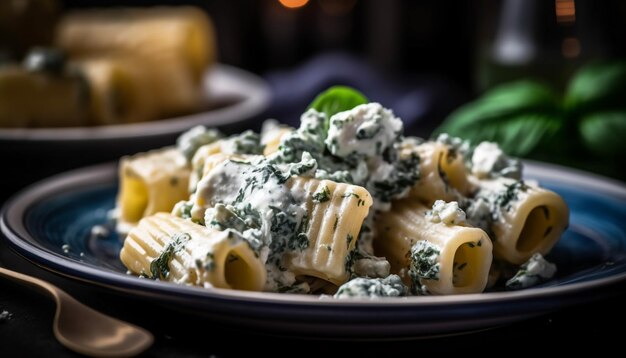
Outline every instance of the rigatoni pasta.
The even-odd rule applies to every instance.
[[[14,128],[25,127],[78,127],[86,124],[86,118],[89,111],[89,90],[81,77],[73,73],[54,74],[43,72],[32,72],[18,66],[6,65],[0,72],[0,127]]]
[[[329,181],[295,177],[287,181],[287,185],[293,192],[299,192],[305,196],[305,207],[308,214],[306,235],[309,241],[306,249],[301,251],[294,251],[287,254],[287,267],[297,275],[306,275],[321,278],[337,285],[346,282],[349,276],[345,261],[348,256],[354,249],[359,232],[363,221],[367,216],[372,203],[372,199],[368,192],[362,187]]]
[[[423,202],[427,205],[431,205],[438,199],[447,201],[456,200],[471,193],[473,189],[471,183],[468,179],[467,169],[463,161],[464,159],[460,153],[450,146],[437,141],[430,141],[418,145],[413,148],[406,148],[403,150],[416,152],[420,159],[420,178],[412,188],[409,195]]]
[[[89,125],[106,125],[124,123],[140,122],[152,119],[156,115],[157,107],[155,100],[146,89],[153,86],[151,74],[145,71],[139,63],[130,59],[106,57],[77,60],[73,65],[80,70],[85,77],[90,86],[90,102]]]
[[[260,144],[264,146],[263,155],[267,156],[277,152],[282,139],[286,135],[292,132],[294,129],[288,126],[281,125],[277,122],[273,120],[268,120],[264,122],[263,127],[260,134]]]
[[[56,44],[73,58],[113,57],[136,58],[143,71],[149,72],[152,84],[143,90],[150,92],[158,104],[159,116],[164,117],[194,111],[202,104],[202,86],[205,72],[216,62],[214,29],[209,17],[199,8],[184,6],[178,7],[124,8],[85,10],[75,11],[64,16],[59,23],[56,39]]]
[[[265,283],[265,273],[262,263],[245,240],[240,239],[236,234],[228,231],[218,231],[198,225],[167,213],[158,213],[141,220],[137,226],[130,231],[120,253],[121,260],[133,273],[155,279],[199,286],[259,291]]]
[[[490,228],[493,233],[494,249],[494,255],[502,260],[519,265],[530,259],[533,254],[538,253],[544,255],[548,253],[560,238],[562,232],[567,228],[569,221],[569,210],[564,200],[557,194],[549,190],[539,187],[536,183],[506,178],[497,178],[499,179],[477,181],[481,189],[476,195],[476,200],[483,201],[482,205],[491,205],[490,213],[492,220]]]
[[[236,243],[246,243],[241,250],[245,270],[253,268],[261,273],[257,276],[242,272],[242,280],[255,284],[234,285],[235,279],[196,279],[202,272],[190,270],[182,255],[170,264],[173,281],[201,285],[208,280],[215,287],[240,287],[271,292],[332,294],[337,298],[481,293],[507,278],[510,268],[530,267],[526,259],[538,262],[549,271],[535,272],[532,279],[525,279],[523,270],[515,275],[517,284],[506,284],[507,289],[521,288],[529,283],[538,284],[555,274],[554,266],[543,259],[568,225],[567,205],[557,194],[512,177],[520,173],[517,161],[507,157],[491,143],[473,148],[457,139],[446,137],[430,140],[403,137],[401,121],[378,103],[365,103],[332,115],[310,108],[301,116],[301,126],[296,129],[267,124],[261,136],[250,131],[220,139],[205,128],[194,128],[180,137],[177,149],[186,161],[183,171],[191,173],[191,183],[186,194],[172,207],[171,201],[161,209],[170,213],[149,214],[135,209],[135,219],[143,218],[137,228],[126,239],[123,261],[135,274],[155,263],[155,253],[174,249],[155,238],[156,226],[176,225],[202,231],[212,238],[234,237]],[[155,164],[154,169],[171,174],[171,170]],[[161,251],[147,250],[153,245]],[[207,238],[205,242],[223,242]],[[193,247],[186,243],[179,247]]]
[[[407,283],[419,288],[423,285],[428,292],[435,294],[476,293],[485,289],[492,260],[492,244],[488,235],[481,229],[468,226],[463,217],[458,223],[453,219],[448,222],[438,217],[434,221],[432,209],[425,206],[418,201],[405,199],[394,203],[394,209],[381,215],[377,220],[378,236],[375,242],[375,250],[390,261],[393,271],[397,272]]]
[[[142,218],[162,211],[169,212],[177,202],[188,197],[188,192],[190,171],[183,156],[176,148],[170,147],[122,158],[119,167],[119,179],[120,185],[117,200],[118,231],[126,232],[136,224]]]
[[[55,27],[56,33],[49,36],[55,40],[47,47],[32,47],[21,63],[6,64],[0,68],[0,127],[74,127],[118,125],[187,115],[214,106],[207,80],[210,81],[208,75],[217,61],[215,28],[207,12],[195,6],[154,6],[137,8],[128,7],[76,9],[60,16]]]
[[[216,62],[215,32],[211,20],[200,8],[186,6],[176,7],[126,8],[100,9],[75,11],[64,16],[59,23],[55,41],[58,46],[66,51],[73,57],[90,57],[96,55],[112,55],[125,56],[132,53],[152,64],[183,66],[186,72],[195,83],[199,83],[208,66]]]

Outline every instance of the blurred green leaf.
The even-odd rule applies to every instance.
[[[333,86],[318,95],[309,106],[309,108],[313,108],[320,112],[325,113],[328,120],[333,115],[339,112],[349,110],[359,105],[368,103],[369,101],[362,93],[348,86]]]
[[[583,67],[575,74],[571,80],[566,93],[566,107],[577,114],[586,113],[590,111],[615,109],[620,108],[626,108],[626,62],[620,61],[618,62],[600,63],[590,64]]]
[[[603,112],[599,112],[588,115],[582,118],[579,125],[579,129],[580,135],[585,146],[595,154],[611,158],[615,158],[623,156],[626,151],[626,111],[607,111]]]
[[[564,125],[562,110],[558,96],[549,88],[539,83],[531,81],[519,81],[498,86],[485,93],[482,97],[461,107],[450,115],[439,128],[435,130],[434,135],[444,133],[470,140],[473,144],[477,144],[481,141],[490,141],[497,142],[506,153],[516,156],[526,156],[538,147],[551,148],[551,143]]]

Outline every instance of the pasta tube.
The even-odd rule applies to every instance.
[[[161,211],[170,212],[176,203],[189,197],[188,186],[190,171],[182,154],[172,146],[160,149],[121,158],[119,169],[119,175],[120,187],[116,205],[118,220],[118,231],[127,232],[142,218]]]
[[[154,98],[152,99],[158,102],[158,117],[163,118],[188,114],[198,110],[202,105],[205,98],[202,86],[193,83],[191,78],[180,71],[177,67],[172,64],[158,64],[144,63],[146,71],[150,73],[152,83],[150,88],[145,88]]]
[[[282,137],[292,132],[293,132],[293,128],[286,126],[282,126],[277,124],[272,128],[261,133],[261,144],[264,145],[263,155],[268,156],[273,153],[277,151],[280,145]]]
[[[241,232],[258,229],[272,232],[259,245],[272,250],[267,261],[270,266],[297,276],[312,276],[337,284],[345,282],[348,278],[347,262],[352,255],[361,226],[373,202],[367,190],[359,186],[292,175],[271,164],[264,163],[255,167],[253,163],[264,160],[262,156],[248,156],[249,161],[223,160],[202,178],[192,199],[191,217],[198,221],[202,220],[221,229],[232,228]],[[214,157],[221,158],[224,154],[218,152]]]
[[[202,104],[202,82],[208,66],[215,62],[215,43],[213,26],[210,20],[202,10],[191,7],[156,7],[152,8],[127,8],[103,10],[84,10],[72,13],[63,18],[59,24],[56,43],[72,57],[77,58],[109,56],[134,57],[140,61],[142,69],[150,73],[152,84],[143,90],[150,92],[160,109],[159,116],[164,117],[189,113],[195,110]]]
[[[129,60],[110,57],[106,58],[95,58],[79,61],[75,63],[85,76],[90,87],[90,118],[91,124],[100,125],[138,122],[150,120],[156,117],[156,107],[148,89],[152,87],[150,76],[146,71],[142,69],[140,64]]]
[[[426,215],[431,210],[415,199],[405,199],[393,203],[390,211],[381,213],[377,220],[378,235],[374,242],[375,255],[386,257],[389,261],[393,272],[399,274],[407,284],[413,279],[413,286],[424,285],[429,293],[436,294],[481,293],[487,285],[492,258],[492,243],[488,236],[482,229],[455,224],[450,225],[442,221],[433,223]],[[417,266],[415,278],[409,274],[411,266]]]
[[[409,193],[409,197],[416,198],[430,206],[438,199],[446,201],[457,200],[462,197],[470,194],[473,190],[471,183],[467,178],[468,174],[461,154],[454,150],[449,146],[443,143],[432,141],[417,145],[414,150],[416,151],[420,159],[420,179],[413,187]]]
[[[200,83],[207,68],[216,61],[216,47],[215,32],[210,18],[201,9],[189,6],[179,6],[177,7],[128,8],[82,10],[73,12],[61,19],[56,36],[56,43],[72,56],[117,55],[126,56],[133,54],[152,64],[159,66],[165,64],[174,64],[183,68],[196,83]]]
[[[51,74],[43,72],[31,72],[16,66],[7,66],[0,69],[0,127],[16,128],[21,127],[57,127],[80,126],[84,125],[88,109],[88,90],[81,78],[77,75]]]
[[[266,278],[266,274],[264,265],[246,241],[241,239],[230,231],[219,231],[179,218],[168,213],[158,213],[141,220],[137,226],[131,230],[125,240],[119,258],[132,273],[171,282],[201,286],[257,291],[262,291]]]
[[[306,210],[308,214],[308,228],[306,232],[309,242],[308,247],[301,251],[292,251],[287,254],[287,266],[294,274],[318,277],[338,285],[347,281],[349,274],[346,268],[346,263],[355,246],[361,226],[368,213],[373,201],[367,190],[359,186],[352,185],[325,180],[321,180],[299,177],[293,177],[287,183],[291,191],[304,196]]]
[[[248,155],[228,153],[228,150],[224,150],[224,140],[220,140],[216,142],[202,146],[197,150],[193,157],[191,162],[192,168],[189,184],[190,192],[194,191],[199,181],[204,177],[215,167],[226,160],[231,158],[240,160],[244,160],[249,157]]]
[[[190,184],[190,188],[195,188],[199,180],[206,175],[207,172],[211,170],[214,166],[227,159],[228,155],[222,152],[221,140],[213,143],[201,146],[196,152],[191,160],[192,170]]]
[[[517,265],[526,262],[534,253],[547,254],[557,242],[569,224],[569,210],[567,204],[558,194],[529,182],[525,182],[507,178],[498,178],[500,179],[476,181],[481,189],[476,195],[476,201],[484,201],[472,205],[489,205],[492,218],[495,217],[490,227],[493,233],[494,255],[499,258]]]

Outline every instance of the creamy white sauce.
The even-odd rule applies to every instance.
[[[275,229],[277,218],[287,218],[286,228],[299,227],[306,217],[305,192],[294,192],[285,185],[286,178],[293,175],[331,179],[365,187],[376,198],[364,225],[371,230],[362,232],[358,240],[358,254],[350,272],[360,277],[343,284],[337,292],[336,298],[402,296],[409,291],[397,275],[390,275],[390,264],[386,259],[373,256],[372,240],[375,235],[373,221],[374,213],[390,209],[391,200],[406,196],[417,177],[417,158],[400,156],[403,146],[414,147],[424,140],[417,138],[402,138],[403,122],[389,110],[377,103],[368,103],[334,115],[326,122],[326,115],[311,108],[301,116],[301,126],[281,139],[281,149],[267,157],[253,156],[249,164],[229,160],[219,165],[200,181],[191,199],[195,204],[191,210],[192,218],[207,225],[223,225],[233,212],[236,220],[227,224],[238,226],[238,240],[246,240],[265,264],[267,272],[266,291],[283,292],[309,292],[308,284],[299,281],[282,263],[283,254],[294,249],[276,246],[296,231],[286,233]],[[500,177],[514,177],[520,173],[519,162],[511,159],[494,143],[482,142],[472,152],[468,142],[443,134],[437,140],[447,144],[467,158],[471,153],[471,160],[467,163],[473,175],[480,179]],[[477,197],[462,203],[468,214],[454,201],[447,203],[441,200],[436,201],[426,215],[431,222],[457,226],[466,222],[479,227],[490,227],[496,195],[492,193],[490,197]],[[438,278],[440,247],[421,240],[412,247],[411,268],[401,269],[412,277],[415,291],[425,291],[419,279],[434,279]],[[248,153],[260,153],[265,140],[282,127],[275,121],[269,120],[264,123],[261,136],[247,132],[220,141],[221,151],[226,154]],[[522,267],[516,284],[524,287],[554,274],[553,265],[534,257]],[[183,145],[190,148],[210,139],[206,129],[196,128],[181,138]],[[200,266],[208,264],[208,246],[191,248],[200,255],[194,258]],[[182,212],[182,206],[178,204],[175,211]],[[266,172],[268,164],[273,169]]]
[[[278,292],[281,287],[289,287],[294,285],[296,281],[295,275],[291,272],[287,270],[281,270],[277,265],[269,263],[271,264],[266,264],[267,278],[266,285],[264,289],[270,292]]]
[[[215,167],[209,174],[201,179],[197,186],[196,196],[208,199],[207,205],[211,207],[218,203],[233,203],[238,194],[239,188],[242,187],[245,178],[244,173],[252,167],[233,162],[228,160]]]
[[[368,162],[369,174],[369,181],[373,182],[380,181],[384,181],[391,177],[396,169],[393,165],[383,160],[380,156],[372,157]]]
[[[283,247],[281,252],[271,252],[270,245],[280,243],[274,240],[285,240],[285,237],[276,237],[272,230],[274,217],[280,213],[287,216],[290,223],[295,222],[295,228],[299,228],[304,218],[307,214],[304,193],[294,191],[287,187],[286,182],[290,175],[291,169],[300,164],[312,164],[313,172],[316,167],[314,159],[305,152],[300,163],[291,164],[271,165],[261,156],[251,158],[249,162],[243,162],[227,160],[214,168],[208,175],[199,182],[196,195],[204,199],[205,206],[195,206],[194,210],[200,210],[204,212],[204,221],[207,226],[215,222],[220,222],[215,206],[220,203],[231,207],[241,213],[252,213],[257,216],[261,227],[251,227],[241,232],[242,237],[248,239],[254,249],[258,244],[255,240],[260,239],[262,247],[257,249],[260,258],[264,261],[268,273],[268,277],[265,289],[269,291],[275,291],[294,284],[296,280],[294,274],[287,271],[282,263],[282,255],[290,250]]]
[[[180,249],[189,252],[192,256],[192,261],[198,269],[203,269],[207,271],[210,271],[216,267],[211,267],[212,255],[214,240],[200,240],[192,238],[184,243]],[[185,269],[185,274],[177,281],[180,283],[188,282],[189,278],[189,271]],[[206,288],[214,287],[206,279],[201,285]],[[195,284],[200,284],[200,282],[195,282]],[[225,232],[224,235],[228,235]]]

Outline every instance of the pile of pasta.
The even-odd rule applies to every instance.
[[[180,136],[178,145],[122,158],[119,167],[120,187],[116,205],[118,230],[126,233],[120,259],[132,274],[195,286],[259,291],[332,294],[338,297],[478,293],[512,278],[520,265],[529,276],[515,281],[525,287],[548,277],[537,269],[553,267],[542,257],[555,245],[568,224],[568,207],[559,195],[528,180],[522,180],[520,162],[508,157],[493,143],[484,142],[476,146],[448,136],[428,140],[402,136],[402,122],[378,103],[366,103],[330,116],[311,108],[302,117],[302,127],[295,129],[267,121],[260,135],[249,131],[225,138],[217,131],[199,126]]]
[[[45,47],[34,47],[21,63],[8,63],[0,66],[0,127],[56,127],[104,125],[140,122],[191,113],[205,105],[205,75],[216,61],[215,31],[208,15],[201,9],[189,6],[171,7],[122,8],[77,10],[61,17],[57,24],[53,43]]]

